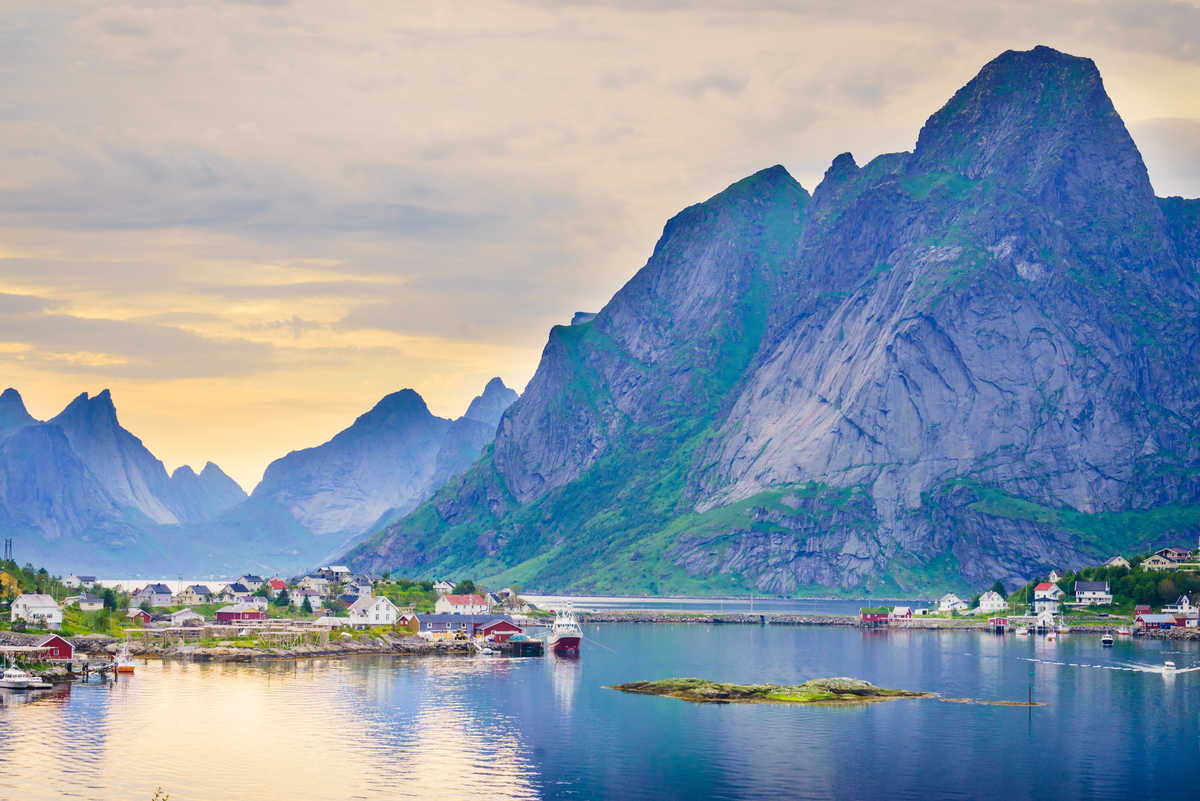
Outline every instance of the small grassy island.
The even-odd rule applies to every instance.
[[[767,703],[841,705],[866,703],[901,698],[928,698],[935,694],[877,687],[863,680],[841,677],[810,680],[798,685],[782,685],[764,684],[742,685],[716,682],[695,678],[682,678],[623,683],[609,688],[625,692],[671,697],[698,703]]]

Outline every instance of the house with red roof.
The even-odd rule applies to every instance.
[[[1057,613],[1059,604],[1065,596],[1065,592],[1056,584],[1049,582],[1041,582],[1034,587],[1034,611],[1036,615],[1045,612],[1052,614]]]
[[[435,604],[435,613],[448,614],[483,615],[488,613],[489,609],[486,599],[480,594],[448,594],[440,597]]]

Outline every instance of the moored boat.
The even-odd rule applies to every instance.
[[[128,643],[126,641],[116,655],[114,660],[117,673],[132,674],[135,669],[135,664],[130,651]]]
[[[556,615],[549,639],[550,649],[556,653],[579,654],[582,634],[572,610],[569,608],[559,611]]]
[[[1132,636],[1132,631],[1130,628],[1122,626],[1117,629],[1116,634],[1119,636]]]
[[[29,689],[34,680],[31,674],[11,664],[0,676],[0,688],[18,690]]]
[[[1163,673],[1174,673],[1176,670],[1176,665],[1174,661],[1168,660],[1164,662],[1163,669]]]
[[[1111,633],[1106,633],[1102,636],[1101,643],[1103,647],[1111,647],[1114,645],[1115,639]]]

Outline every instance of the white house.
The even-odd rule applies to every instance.
[[[1008,602],[996,591],[989,590],[981,595],[979,599],[979,612],[985,614],[992,614],[1008,610]]]
[[[1053,583],[1059,581],[1064,575],[1055,569],[1050,571],[1049,577],[1049,581]]]
[[[303,607],[305,598],[308,599],[310,608],[314,611],[322,608],[323,604],[321,596],[317,594],[300,591],[289,595],[289,601],[292,606],[298,608]]]
[[[451,582],[444,580],[438,580],[433,585],[433,589],[440,595],[446,595],[453,592],[454,586]]]
[[[1123,556],[1117,555],[1107,560],[1104,564],[1105,567],[1119,567],[1130,568],[1130,564]]]
[[[1162,612],[1186,617],[1198,609],[1192,602],[1190,595],[1185,594],[1180,596],[1175,603],[1166,605],[1162,608]]]
[[[907,606],[895,606],[889,614],[889,621],[899,621],[912,619],[913,614],[912,609]]]
[[[440,597],[435,604],[435,613],[444,614],[487,614],[489,610],[486,600],[483,596],[476,594],[447,594]]]
[[[64,579],[62,583],[66,586],[72,588],[84,588],[96,584],[96,576],[75,575],[73,574]]]
[[[1089,605],[1111,605],[1114,599],[1109,590],[1109,585],[1107,581],[1075,581],[1074,592],[1077,603]]]
[[[352,624],[356,626],[379,625],[392,625],[396,623],[399,617],[399,610],[389,599],[383,596],[374,597],[362,596],[349,607],[348,616]]]
[[[36,627],[56,630],[61,628],[63,617],[61,608],[50,595],[42,594],[24,594],[19,596],[12,602],[10,614],[11,620],[21,620]]]
[[[969,608],[968,604],[956,595],[952,593],[948,593],[940,598],[938,602],[938,612],[950,612],[965,611]]]
[[[239,576],[234,583],[242,584],[252,593],[256,592],[266,581],[260,576],[249,574]]]
[[[1053,614],[1057,613],[1059,603],[1065,595],[1064,591],[1055,584],[1048,582],[1042,582],[1034,587],[1034,610],[1037,615],[1044,611]]]
[[[186,608],[169,614],[170,625],[175,626],[187,625],[190,623],[201,623],[205,622],[204,616],[191,609]]]

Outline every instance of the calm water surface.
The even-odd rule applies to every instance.
[[[1190,797],[1200,775],[1200,671],[1173,676],[1127,668],[1172,659],[1182,668],[1200,664],[1197,643],[1125,642],[1104,650],[1096,637],[1073,635],[1056,642],[967,632],[887,632],[775,626],[585,626],[585,651],[581,659],[362,658],[249,666],[146,662],[114,687],[73,685],[67,694],[20,705],[7,695],[0,710],[0,799],[149,799],[159,784],[177,801],[194,799],[595,798],[899,799],[1000,798],[1106,799]],[[1023,700],[1029,691],[1047,706],[1033,710],[908,699],[849,709],[755,705],[702,705],[604,690],[611,683],[686,674],[740,682],[796,682],[812,677],[848,674],[880,684],[988,700]]]

